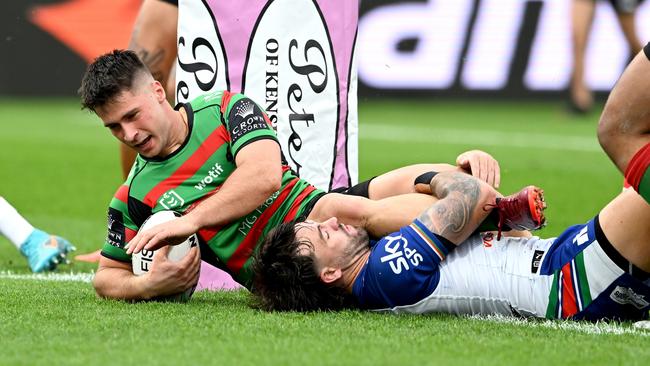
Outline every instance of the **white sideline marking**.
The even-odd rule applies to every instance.
[[[70,282],[78,282],[91,283],[95,273],[45,273],[23,274],[17,274],[10,271],[0,271],[0,279],[24,280],[43,281]]]
[[[626,326],[616,323],[599,322],[595,323],[564,321],[559,321],[532,319],[531,320],[504,316],[500,315],[474,315],[466,317],[475,320],[492,322],[532,328],[542,328],[560,330],[569,330],[589,334],[614,334],[619,335],[628,334],[644,336],[650,336],[650,331],[637,326]],[[95,273],[60,273],[26,274],[16,274],[9,271],[0,271],[0,279],[42,281],[75,282],[91,283]]]
[[[494,131],[485,130],[443,129],[436,127],[417,127],[405,125],[370,124],[366,125],[362,124],[359,129],[359,139],[364,140],[392,141],[426,143],[433,144],[456,144],[482,146],[500,146],[520,148],[529,148],[568,151],[595,152],[602,152],[595,135],[591,137],[558,135],[553,134]]]
[[[553,320],[527,319],[508,317],[500,315],[473,315],[466,318],[477,320],[508,324],[524,327],[535,328],[541,328],[559,330],[569,330],[589,334],[612,334],[619,335],[628,334],[644,336],[650,336],[650,332],[644,330],[633,326],[625,326],[621,324],[613,322],[598,322],[594,323],[570,321]]]

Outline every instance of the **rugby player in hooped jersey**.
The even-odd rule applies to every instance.
[[[153,249],[180,242],[193,233],[199,233],[202,259],[227,271],[242,285],[249,287],[252,279],[251,256],[262,236],[280,223],[304,217],[318,221],[334,215],[350,225],[362,225],[373,235],[381,236],[406,224],[435,200],[431,195],[412,193],[389,198],[398,193],[414,192],[413,182],[416,177],[431,169],[458,169],[452,166],[425,164],[403,168],[351,188],[343,193],[325,193],[296,177],[288,167],[282,165],[279,144],[265,114],[254,102],[242,95],[225,91],[208,94],[173,109],[166,101],[164,90],[133,52],[117,50],[99,57],[87,68],[80,90],[83,106],[95,112],[116,138],[138,152],[138,157],[125,183],[118,190],[110,204],[108,212],[109,229],[94,283],[98,296],[120,299],[145,299],[181,292],[195,284],[198,277],[199,252],[194,249],[182,261],[175,263],[166,260],[165,249],[156,255],[151,271],[137,278],[131,273],[130,254],[144,249]],[[470,152],[459,156],[459,165],[470,165],[494,185],[498,185],[499,175],[492,159],[479,152]],[[138,229],[147,217],[160,210],[173,210],[185,213],[181,218],[138,234]]]
[[[557,238],[510,237],[495,241],[490,235],[472,234],[476,221],[469,220],[480,206],[469,204],[472,194],[470,176],[451,176],[439,174],[431,180],[431,188],[441,199],[424,212],[412,224],[373,243],[361,228],[339,225],[335,217],[322,222],[286,223],[271,232],[256,255],[254,293],[262,309],[291,311],[332,310],[350,307],[408,313],[494,314],[527,316],[554,319],[599,320],[604,319],[631,320],[648,319],[650,306],[650,206],[633,190],[626,190],[607,205],[596,217],[585,224],[570,227]]]

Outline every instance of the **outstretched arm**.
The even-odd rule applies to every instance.
[[[436,164],[416,164],[396,169],[378,176],[372,180],[368,188],[369,198],[373,200],[377,200],[408,193],[420,193],[431,194],[428,184],[418,185],[413,185],[418,177],[429,172],[434,171],[438,172],[449,171],[465,172],[481,180],[486,182],[491,186],[498,188],[500,184],[500,167],[498,161],[489,154],[480,150],[471,150],[461,153],[456,159],[456,165],[440,163]]]
[[[374,237],[380,237],[392,233],[409,224],[423,212],[427,212],[441,198],[447,198],[444,204],[437,207],[442,208],[455,198],[463,194],[473,195],[475,200],[467,201],[467,210],[472,213],[474,206],[482,208],[473,216],[468,216],[477,220],[476,226],[485,218],[490,211],[485,212],[481,210],[485,204],[494,204],[497,192],[487,184],[467,174],[453,171],[438,173],[431,182],[430,189],[435,195],[440,194],[445,195],[441,197],[415,193],[392,196],[379,200],[370,200],[362,197],[339,194],[327,194],[318,201],[307,218],[316,221],[324,221],[331,217],[337,217],[341,222],[351,225],[362,226]],[[448,192],[440,187],[445,185],[449,185]],[[471,188],[476,186],[475,193]],[[467,235],[473,231],[475,226]],[[453,177],[454,181],[449,181]]]

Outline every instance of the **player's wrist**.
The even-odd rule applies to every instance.
[[[202,218],[209,216],[208,214],[201,214],[201,211],[193,210],[181,218],[185,223],[189,229],[192,233],[196,233],[200,230],[208,226],[206,222]]]
[[[135,288],[141,300],[149,300],[158,295],[155,290],[154,283],[156,282],[149,279],[149,273],[142,276],[133,276],[132,279]]]

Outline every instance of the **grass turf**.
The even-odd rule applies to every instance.
[[[187,304],[153,303],[130,304],[96,299],[89,283],[19,280],[0,277],[0,331],[2,335],[0,365],[145,363],[240,364],[530,364],[545,363],[644,364],[650,354],[647,345],[649,333],[601,334],[586,327],[572,330],[533,326],[541,322],[518,324],[445,316],[396,316],[353,311],[310,314],[266,314],[249,308],[247,292],[219,293],[199,293]],[[406,164],[420,162],[452,162],[459,152],[477,147],[492,153],[502,163],[502,192],[507,193],[532,183],[545,187],[549,206],[549,225],[540,236],[558,235],[567,225],[587,221],[620,190],[622,177],[596,145],[595,130],[597,114],[575,119],[566,115],[558,105],[547,103],[494,103],[382,101],[360,103],[360,176],[361,180]],[[120,182],[116,144],[96,118],[79,110],[77,101],[0,100],[1,143],[5,153],[0,154],[1,194],[37,227],[69,238],[82,252],[94,250],[104,241],[106,205]],[[26,263],[10,243],[0,237],[0,270],[28,273]],[[87,272],[95,266],[75,263],[61,267],[60,272]],[[628,323],[614,329],[630,330]]]

